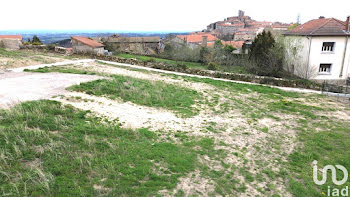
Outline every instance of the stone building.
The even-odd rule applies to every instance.
[[[0,48],[2,48],[16,50],[20,49],[22,46],[22,36],[20,35],[0,35]]]
[[[213,35],[209,33],[205,33],[202,32],[198,33],[193,33],[189,35],[177,35],[176,38],[182,41],[189,46],[193,48],[193,47],[200,46],[207,46],[215,43],[216,39],[217,40],[219,39]]]
[[[72,36],[71,39],[72,45],[72,49],[73,53],[74,53],[95,54],[100,55],[104,54],[104,45],[96,41],[86,37],[78,36]]]
[[[113,50],[114,51],[130,53],[144,55],[150,55],[159,54],[164,48],[164,46],[160,37],[159,36],[147,37],[130,37],[120,36],[116,34],[116,35],[109,37],[105,37],[99,38],[100,41],[104,43],[109,50]]]

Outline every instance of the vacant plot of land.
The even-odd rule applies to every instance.
[[[18,51],[8,51],[1,48],[0,49],[0,72],[12,68],[22,67],[26,66],[42,64],[48,64],[57,62],[61,62],[67,59],[71,59],[75,57],[73,57],[56,54],[45,53],[41,52],[31,51],[22,50]]]
[[[337,103],[324,96],[319,95],[294,93],[268,87],[162,74],[134,69],[128,69],[95,62],[60,67],[51,67],[35,70],[43,75],[47,72],[58,72],[97,75],[106,78],[69,87],[70,92],[65,92],[49,101],[27,102],[0,113],[0,192],[5,194],[22,195],[86,195],[97,196],[102,195],[151,196],[155,195],[186,196],[194,195],[213,196],[221,195],[246,196],[323,196],[327,189],[327,185],[338,187],[332,184],[330,178],[324,186],[314,185],[312,178],[312,161],[318,160],[320,166],[331,164],[341,164],[350,170],[350,108],[344,104]]]
[[[208,69],[207,65],[200,63],[196,62],[178,61],[167,59],[159,58],[155,57],[138,55],[130,54],[117,54],[118,57],[129,58],[127,59],[134,58],[144,62],[160,62],[175,65],[182,66],[184,65],[189,68],[201,69],[206,70]],[[219,70],[227,72],[239,73],[244,74],[248,74],[249,72],[245,70],[246,69],[242,66],[230,66],[220,65],[218,68]]]

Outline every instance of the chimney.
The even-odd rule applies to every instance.
[[[202,46],[207,47],[208,36],[202,36]]]
[[[346,22],[345,27],[345,31],[350,32],[350,16],[348,16]]]
[[[320,16],[319,19],[325,19],[325,17],[324,16]]]

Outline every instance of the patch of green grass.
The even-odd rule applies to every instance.
[[[159,141],[154,133],[146,129],[134,131],[122,129],[117,125],[110,122],[101,123],[101,119],[86,114],[89,112],[81,111],[69,106],[63,106],[59,103],[54,101],[35,101],[19,104],[8,111],[2,110],[0,114],[0,193],[15,196],[88,196],[104,195],[117,196],[153,196],[158,191],[164,189],[174,189],[180,177],[195,169],[197,157],[195,152],[187,146]]]
[[[185,65],[189,68],[192,68],[206,70],[208,69],[207,66],[197,62],[179,61],[161,58],[154,57],[148,56],[139,55],[129,54],[117,54],[116,56],[128,59],[134,58],[144,62],[150,61],[159,62],[175,65]],[[249,72],[242,66],[230,66],[220,65],[218,69],[220,71],[235,73],[244,74],[249,74]]]
[[[248,84],[244,84],[232,82],[225,81],[215,80],[208,78],[200,78],[194,77],[182,76],[184,80],[188,81],[204,83],[212,85],[219,88],[226,89],[233,92],[246,93],[251,93],[255,92],[264,95],[264,97],[274,99],[281,99],[285,97],[294,98],[300,97],[301,93],[283,91],[277,88],[270,87],[261,85]]]
[[[350,123],[345,121],[332,120],[327,117],[317,117],[317,120],[311,121],[299,121],[300,127],[298,128],[299,132],[298,140],[304,144],[289,156],[289,162],[287,165],[291,173],[289,174],[290,190],[296,196],[325,196],[321,193],[327,193],[327,186],[331,186],[333,188],[344,188],[345,186],[349,186],[349,182],[341,186],[334,185],[331,180],[331,174],[329,173],[327,183],[321,186],[316,185],[313,180],[313,173],[312,162],[317,159],[318,163],[318,167],[322,168],[327,165],[343,165],[346,169],[350,169]],[[343,175],[339,172],[337,175],[337,180],[341,180]]]
[[[194,62],[178,61],[166,59],[153,57],[147,56],[138,55],[128,54],[117,54],[118,57],[127,58],[127,59],[134,58],[144,62],[149,61],[159,62],[166,63],[174,65],[183,64],[187,66],[189,68],[205,69],[206,67],[200,63]]]
[[[23,55],[23,52],[17,50],[9,51],[11,50],[6,50],[2,48],[0,48],[0,57],[19,57]]]
[[[114,75],[113,74],[112,79],[104,79],[83,83],[73,86],[67,89],[74,91],[86,92],[88,94],[99,96],[106,96],[112,99],[120,98],[124,101],[130,101],[137,104],[153,107],[159,107],[172,110],[186,117],[195,116],[199,111],[193,107],[197,100],[201,99],[201,93],[197,92],[197,91],[162,82],[145,80],[122,76]]]
[[[37,69],[24,69],[25,72],[34,72],[43,73],[56,72],[65,73],[80,74],[95,75],[99,73],[93,72],[92,72],[84,70],[72,68],[66,67],[70,65],[65,65],[64,67],[60,66],[53,66],[47,67],[49,66],[39,68]]]

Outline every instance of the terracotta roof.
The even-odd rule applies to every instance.
[[[72,36],[71,38],[80,42],[91,47],[96,48],[100,47],[104,47],[104,45],[94,40],[90,39],[86,37],[80,36]]]
[[[291,35],[312,36],[319,36],[323,35],[325,36],[330,35],[328,36],[350,35],[350,34],[345,32],[345,22],[339,20],[334,18],[321,18],[319,19],[315,19],[308,22],[295,28],[292,30],[285,33],[284,35]]]
[[[207,33],[208,34],[192,35],[178,35],[177,37],[183,40],[188,42],[189,43],[198,43],[202,42],[203,38],[201,37],[206,36],[207,36],[207,41],[210,42],[217,40],[218,40],[218,38],[211,34]]]
[[[236,48],[242,48],[242,47],[244,43],[244,41],[221,41],[223,45],[231,45]],[[214,46],[215,43],[208,43],[207,46],[210,47]]]
[[[0,35],[0,39],[17,39],[22,40],[22,36],[20,35]]]

